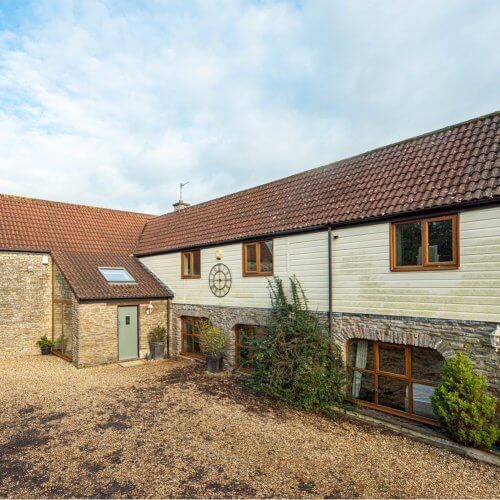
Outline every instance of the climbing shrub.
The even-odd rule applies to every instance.
[[[266,394],[283,401],[296,409],[315,410],[325,409],[333,405],[343,405],[345,400],[344,386],[345,382],[345,375],[340,348],[330,341],[326,327],[308,307],[306,296],[297,278],[290,278],[290,294],[286,295],[282,280],[275,278],[269,284],[272,307],[266,334],[260,338],[247,339],[252,345],[254,353],[249,365],[251,376],[246,383],[254,391]]]
[[[431,400],[433,411],[439,419],[443,431],[452,439],[464,445],[488,448],[500,437],[499,428],[492,423],[496,408],[496,399],[486,393],[486,378],[476,373],[470,359],[464,354],[458,353],[455,357],[445,362],[441,384],[435,390]]]

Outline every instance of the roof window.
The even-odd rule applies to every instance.
[[[120,268],[99,267],[98,269],[100,272],[109,283],[136,283],[136,280],[128,273],[126,269],[122,267]]]

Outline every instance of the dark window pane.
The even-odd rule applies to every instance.
[[[403,411],[408,411],[407,390],[407,385],[406,381],[382,376],[378,376],[378,401],[380,405]]]
[[[393,348],[379,345],[379,370],[386,372],[404,375],[406,373],[405,368],[405,348]]]
[[[348,356],[348,366],[352,367],[361,368],[369,370],[374,370],[373,342],[364,340],[357,340],[350,343],[349,347]]]
[[[428,381],[435,384],[439,383],[441,379],[444,362],[442,355],[437,351],[433,349],[419,348],[414,347],[412,350],[412,378],[415,379]]]
[[[194,338],[193,336],[194,341],[193,346],[193,352],[196,353],[201,353],[201,350],[200,345],[199,338],[195,336]]]
[[[198,276],[200,276],[201,263],[200,260],[200,251],[197,251],[193,252],[193,275]]]
[[[419,221],[408,223],[396,225],[396,266],[410,266],[421,265],[422,261],[421,232],[421,223]]]
[[[191,352],[192,350],[192,337],[187,335],[184,335],[183,338],[183,342],[182,351],[185,352]]]
[[[348,379],[349,385],[349,393],[353,398],[358,399],[369,402],[374,402],[375,387],[374,386],[374,377],[372,374],[368,374],[350,370]]]
[[[256,249],[256,245],[254,244],[250,244],[252,245],[246,245],[246,271],[249,272],[256,272],[257,270]]]
[[[428,238],[429,242],[428,253],[429,262],[448,262],[453,261],[453,240],[452,235],[453,233],[451,220],[444,220],[440,221],[428,222]]]
[[[239,366],[243,366],[242,362],[248,361],[250,358],[250,349],[249,349],[245,347],[240,347],[239,350]]]
[[[433,419],[437,419],[432,409],[430,398],[434,391],[434,387],[429,386],[421,384],[413,383],[413,414]]]
[[[184,275],[186,276],[190,276],[191,274],[190,254],[189,252],[185,252],[187,253],[183,253],[183,257]]]
[[[194,333],[192,331],[192,323],[191,318],[183,318],[182,321],[182,331],[185,333],[190,334]]]
[[[260,244],[260,272],[273,272],[273,240],[262,242]]]

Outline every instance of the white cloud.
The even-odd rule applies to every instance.
[[[334,160],[411,135],[494,110],[500,95],[497,83],[500,70],[495,50],[500,41],[495,22],[499,13],[498,2],[423,1],[416,3],[386,1],[368,2],[253,2],[228,0],[224,1],[130,3],[126,2],[36,2],[25,10],[26,16],[0,33],[0,192],[154,212],[166,212],[178,195],[178,183],[190,180],[185,199],[198,202]]]

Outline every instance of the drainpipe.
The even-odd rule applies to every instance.
[[[171,317],[171,300],[173,300],[169,298],[168,300],[167,298],[167,332],[166,339],[167,357],[170,357],[170,343],[171,323],[170,319]]]
[[[333,300],[332,285],[332,230],[330,225],[328,228],[328,324],[329,338],[333,337],[332,336],[332,304]]]

